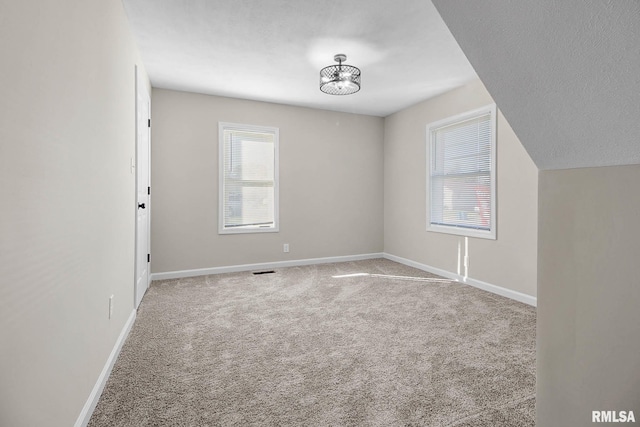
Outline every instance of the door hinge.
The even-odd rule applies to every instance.
[[[148,119],[148,126],[150,129],[151,125],[151,119]]]
[[[147,257],[147,262],[150,262],[150,254],[148,254]]]
[[[148,195],[150,195],[150,185],[148,188]]]

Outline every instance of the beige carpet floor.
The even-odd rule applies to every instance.
[[[535,308],[387,260],[362,261],[276,269],[273,274],[234,273],[154,282],[143,299],[137,318],[90,421],[90,426],[461,426],[533,426],[535,422]]]

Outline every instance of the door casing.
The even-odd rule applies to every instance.
[[[135,163],[136,191],[135,246],[135,270],[134,293],[134,307],[137,309],[150,283],[150,262],[149,258],[150,250],[150,158],[150,95],[138,68],[136,66],[135,78],[136,96],[136,158]]]

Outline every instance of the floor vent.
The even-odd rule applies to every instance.
[[[253,272],[254,275],[258,275],[267,274],[275,273],[275,271],[273,270],[268,270],[266,271],[259,271]]]

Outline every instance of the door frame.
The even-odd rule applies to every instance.
[[[151,185],[151,154],[150,150],[151,134],[150,119],[151,121],[151,109],[150,94],[141,76],[138,66],[136,64],[135,69],[135,166],[134,170],[135,176],[135,181],[134,238],[135,242],[134,251],[134,289],[133,296],[134,308],[137,309],[142,298],[142,296],[137,295],[138,291],[137,281],[138,279],[138,251],[140,243],[138,237],[138,204],[142,202],[146,203],[147,217],[147,225],[146,242],[141,243],[147,246],[147,253],[150,254],[151,198],[150,191],[144,201],[138,199],[138,195],[142,189],[145,193],[147,189],[140,188],[141,183],[139,179],[139,163],[138,154],[140,148],[146,149],[148,162],[147,168],[148,174],[147,181],[149,189]],[[148,104],[148,118],[139,118],[139,99],[143,98]],[[142,147],[139,135],[140,128],[147,128],[148,136],[146,146]],[[147,282],[145,288],[146,292],[151,281],[150,262],[148,258],[147,263]]]

